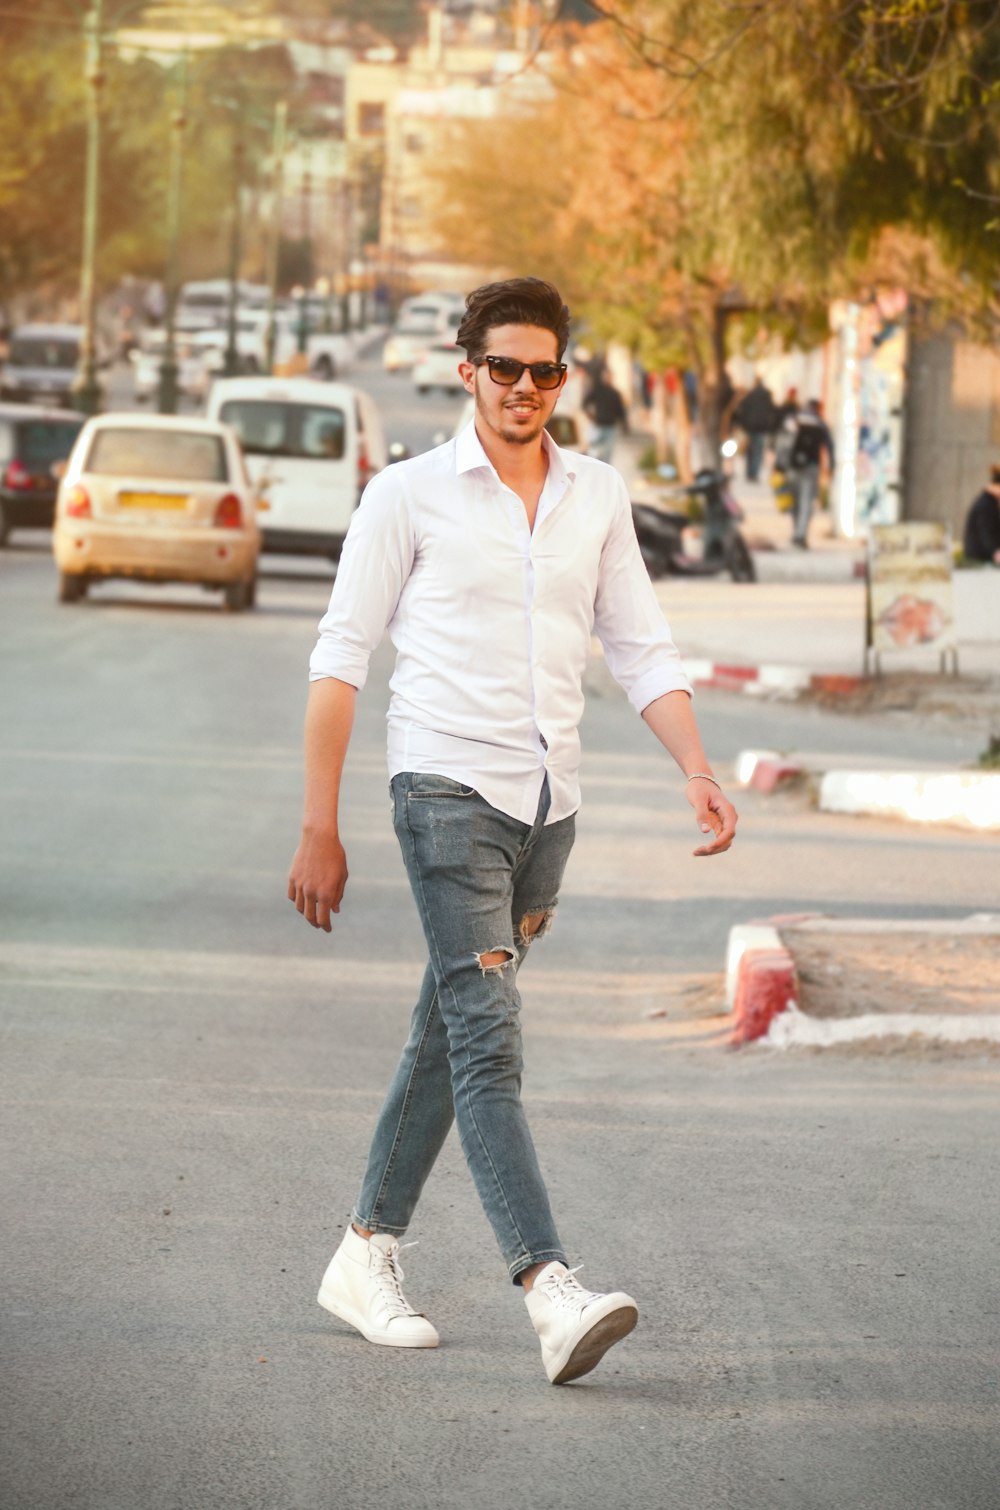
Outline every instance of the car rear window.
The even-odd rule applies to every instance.
[[[79,347],[76,342],[54,339],[15,337],[11,344],[9,363],[16,366],[61,369],[75,368],[79,358]]]
[[[247,454],[279,456],[292,458],[338,460],[345,455],[346,425],[344,410],[333,406],[300,404],[278,400],[254,400],[232,399],[221,405],[219,418],[234,427]]]
[[[17,424],[16,449],[18,457],[27,466],[47,466],[54,462],[67,459],[83,424],[82,418],[79,422],[34,420]]]
[[[114,476],[153,478],[174,478],[188,481],[223,482],[228,480],[225,450],[221,436],[170,429],[130,427],[125,428],[101,427],[96,432],[83,470],[89,472]]]

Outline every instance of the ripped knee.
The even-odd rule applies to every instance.
[[[523,915],[518,926],[519,938],[522,947],[527,948],[533,940],[542,938],[551,930],[555,907],[550,907],[527,912]]]
[[[516,961],[516,955],[514,950],[505,946],[496,949],[477,954],[476,959],[482,974],[498,973]]]

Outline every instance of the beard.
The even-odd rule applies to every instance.
[[[544,411],[537,407],[533,416],[534,424],[526,418],[520,423],[516,425],[506,419],[506,408],[502,406],[496,420],[492,419],[486,405],[477,390],[475,398],[477,416],[507,444],[526,445],[533,443],[544,429],[545,419]]]

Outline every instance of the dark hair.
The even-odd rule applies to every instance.
[[[552,284],[534,277],[522,277],[486,284],[472,291],[466,299],[466,312],[455,338],[456,344],[465,348],[469,360],[477,360],[485,356],[488,332],[495,327],[510,324],[534,325],[551,331],[557,337],[558,357],[560,361],[570,338],[570,313],[559,292]]]
[[[996,465],[991,466],[990,473],[991,485],[995,486],[1000,485],[1000,466]]]

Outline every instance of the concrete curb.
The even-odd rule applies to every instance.
[[[828,812],[895,817],[918,823],[955,825],[983,832],[1000,832],[1000,772],[959,771],[934,773],[916,772],[894,772],[833,771],[823,774],[820,785],[819,808]]]
[[[798,988],[794,959],[783,943],[773,922],[738,925],[730,930],[726,969],[726,997],[733,1014],[733,1031],[729,1041],[732,1046],[740,1046],[764,1036],[777,1016],[797,1004]]]
[[[1000,832],[1000,771],[871,771],[839,770],[823,772],[792,758],[770,750],[743,750],[733,766],[737,784],[769,794],[779,786],[810,774],[819,781],[818,805],[821,811],[854,815],[886,816],[923,824],[936,823],[967,828],[980,832]]]
[[[726,966],[726,998],[733,1017],[733,1030],[728,1043],[737,1048],[757,1040],[771,1047],[827,1047],[842,1043],[890,1037],[918,1037],[949,1043],[988,1042],[1000,1043],[1000,1014],[863,1013],[847,1018],[819,1018],[806,1015],[798,1006],[799,991],[794,956],[780,936],[778,925],[812,921],[834,935],[839,931],[871,934],[906,931],[960,936],[971,931],[1000,935],[1000,918],[992,914],[975,914],[960,920],[929,920],[817,919],[815,915],[801,914],[736,926],[730,930]]]
[[[812,673],[801,667],[781,664],[739,665],[711,661],[693,657],[684,659],[684,668],[693,686],[745,693],[749,695],[794,698],[807,689],[835,695],[845,695],[856,691],[863,681],[860,676],[837,674]]]

